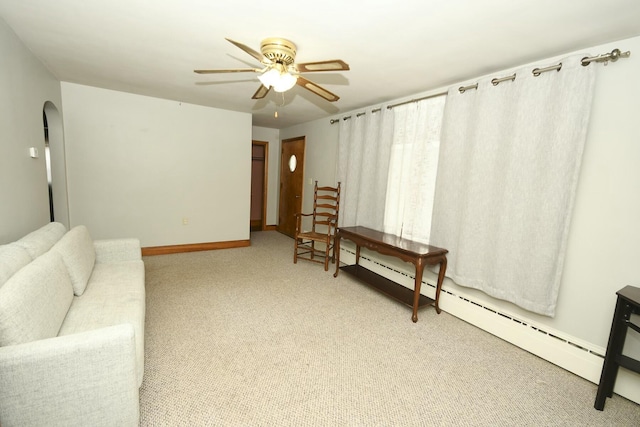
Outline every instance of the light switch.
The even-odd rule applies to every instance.
[[[29,153],[31,158],[38,158],[39,156],[38,149],[35,147],[30,147],[29,149]]]

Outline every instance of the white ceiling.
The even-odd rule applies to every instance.
[[[0,0],[0,15],[24,43],[59,80],[226,109],[252,113],[254,126],[282,128],[312,120],[383,103],[542,59],[609,42],[640,35],[640,0],[371,0],[364,2],[337,0],[222,1],[206,0]],[[297,63],[342,58],[352,69],[342,72],[309,73],[304,76],[340,96],[339,102],[331,103],[297,86],[283,95],[271,91],[263,101],[250,99],[260,84],[255,73],[196,75],[192,69],[209,68],[243,68],[260,66],[251,56],[226,41],[225,36],[259,51],[260,41],[267,37],[283,37],[297,44]]]

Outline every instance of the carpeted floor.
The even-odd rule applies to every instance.
[[[320,265],[302,261],[292,264],[293,240],[276,232],[252,232],[250,247],[245,248],[145,257],[147,301],[145,377],[141,390],[141,426],[640,426],[640,406],[614,394],[601,413],[593,408],[597,386],[445,313],[437,315],[431,306],[420,311],[418,324],[410,321],[412,311],[342,274],[336,279]]]

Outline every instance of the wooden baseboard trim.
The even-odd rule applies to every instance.
[[[187,244],[151,247],[143,247],[141,250],[142,256],[149,256],[179,253],[201,251],[224,249],[244,247],[250,246],[250,240],[239,240],[237,241],[211,242],[205,243]]]
[[[275,225],[267,225],[264,227],[264,231],[275,231],[277,230],[277,226]]]

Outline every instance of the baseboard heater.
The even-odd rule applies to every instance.
[[[596,384],[599,380],[606,349],[602,348],[521,317],[516,316],[484,303],[478,302],[467,296],[448,288],[446,280],[440,295],[439,305],[442,310],[558,366]],[[360,252],[360,264],[372,271],[413,290],[414,276],[385,263],[372,254]],[[614,392],[640,404],[640,390],[637,386],[637,374],[620,368]],[[433,281],[428,277],[424,279],[421,291],[429,297],[435,296],[435,275]],[[355,251],[341,246],[341,261],[348,264],[355,263]]]

